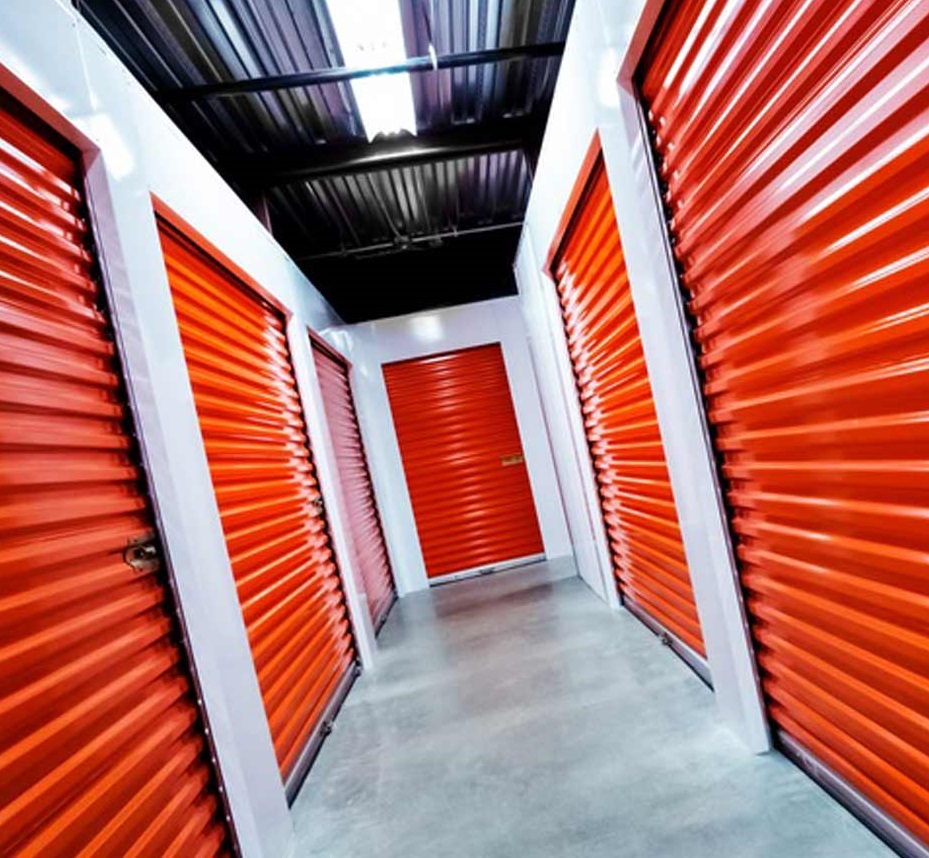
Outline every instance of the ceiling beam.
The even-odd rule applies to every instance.
[[[538,145],[544,131],[544,117],[520,117],[495,122],[470,124],[443,131],[391,137],[371,143],[327,144],[309,145],[298,153],[290,155],[276,154],[245,157],[224,161],[219,168],[226,176],[252,189],[266,188],[335,175],[354,174],[416,165],[424,163],[506,151],[525,151]]]
[[[246,94],[310,87],[387,74],[422,73],[440,69],[447,69],[558,56],[563,53],[565,42],[547,42],[528,45],[474,51],[443,55],[435,58],[428,56],[415,57],[394,65],[356,68],[342,67],[319,69],[302,72],[160,90],[152,95],[162,104],[179,104],[212,97],[228,97]]]

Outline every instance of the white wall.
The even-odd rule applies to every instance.
[[[531,226],[527,223],[523,231],[516,260],[515,273],[522,297],[530,344],[559,481],[561,488],[578,574],[596,594],[614,609],[620,605],[612,568],[611,555],[599,506],[598,493],[578,402],[577,392],[563,331],[557,296],[553,285],[542,275],[531,237]]]
[[[325,330],[322,335],[353,362],[352,382],[364,440],[369,453],[373,483],[384,522],[390,555],[401,595],[428,587],[428,583],[381,368],[387,362],[495,342],[501,343],[529,475],[547,557],[553,559],[571,555],[571,546],[526,338],[519,302],[513,297]]]
[[[280,858],[293,850],[294,832],[275,758],[231,572],[187,374],[149,194],[154,194],[263,287],[268,297],[285,311],[298,379],[363,660],[371,663],[370,625],[356,589],[344,538],[343,513],[331,488],[336,477],[333,450],[324,422],[315,369],[310,357],[305,328],[338,325],[342,321],[244,205],[172,123],[69,4],[55,0],[5,0],[0,5],[0,85],[82,150],[92,220],[160,527],[223,780],[244,855]]]
[[[539,368],[540,392],[549,422],[558,429],[552,433],[555,460],[565,496],[578,570],[582,578],[614,608],[619,604],[612,568],[612,562],[600,511],[597,488],[578,406],[556,293],[553,284],[543,270],[555,233],[595,132],[616,122],[619,100],[615,85],[617,62],[616,38],[605,24],[598,3],[588,0],[577,0],[530,198],[515,267],[535,361]],[[628,15],[636,15],[645,0],[628,0],[623,4]]]
[[[699,615],[720,714],[754,751],[770,747],[746,621],[699,390],[696,386],[689,343],[685,330],[663,220],[654,190],[648,145],[643,136],[631,74],[660,10],[663,0],[577,0],[520,242],[516,272],[548,422],[554,427],[555,457],[568,508],[581,574],[590,582],[605,578],[606,555],[593,476],[576,402],[557,301],[552,283],[542,269],[591,140],[599,132],[627,266]]]

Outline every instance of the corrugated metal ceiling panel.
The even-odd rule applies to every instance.
[[[532,181],[522,152],[512,151],[436,162],[410,167],[323,178],[275,188],[268,194],[276,234],[286,243],[299,240],[304,255],[389,243],[402,244],[405,238],[521,220]]]
[[[401,0],[409,55],[427,55],[431,38],[438,55],[486,49],[565,40],[574,0]],[[418,121],[423,128],[529,113],[539,102],[550,102],[560,59],[549,58],[514,64],[482,65],[440,71],[434,74],[413,76],[413,89]]]
[[[351,174],[345,169],[311,179],[268,178],[260,172],[266,164],[315,163],[315,151],[337,163],[368,143],[349,82],[166,103],[166,110],[203,153],[222,171],[249,203],[268,213],[273,234],[297,259],[360,249],[384,253],[407,247],[418,238],[436,247],[445,244],[427,237],[521,222],[532,180],[522,150],[532,153],[539,142],[527,128],[541,126],[552,95],[561,57],[551,56],[411,74],[419,134],[440,137],[435,153],[413,166],[372,167],[369,172]],[[73,0],[148,90],[156,94],[181,88],[340,67],[344,61],[323,0]],[[564,41],[575,0],[399,0],[408,56],[427,56],[431,43],[439,55]],[[405,257],[409,265],[394,291],[399,299],[389,314],[416,302],[406,285],[416,278],[419,257]],[[340,313],[345,309],[345,274],[315,282]],[[492,127],[488,138],[503,135],[502,145],[469,150],[448,143]],[[431,297],[421,306],[435,306]],[[360,306],[351,311],[366,316]]]
[[[324,0],[303,0],[299,3],[270,0],[220,0],[208,4],[187,0],[79,0],[78,6],[150,91],[341,66],[343,61]],[[169,107],[169,112],[208,153],[218,156],[234,149],[236,154],[299,149],[309,141],[320,143],[365,138],[349,83],[205,100]],[[401,0],[409,56],[428,55],[430,29],[438,54],[564,40],[575,0]],[[524,114],[551,98],[559,61],[557,57],[522,62],[462,68],[412,76],[419,130],[442,128],[483,119]]]
[[[235,80],[342,65],[342,60],[323,0],[281,3],[270,0],[226,0],[214,3],[197,3],[192,0],[80,0],[79,9],[109,41],[143,84],[151,91],[198,84]],[[349,85],[345,83],[199,102],[168,108],[170,114],[207,153],[216,156],[230,152],[259,153],[303,145],[363,138],[363,131]]]

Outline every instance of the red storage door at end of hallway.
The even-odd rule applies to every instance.
[[[355,650],[346,604],[328,530],[294,374],[282,316],[209,253],[161,217],[158,225],[200,424],[228,550],[277,757],[290,797],[294,794],[326,730],[325,720],[349,687],[354,672]]]
[[[501,347],[494,344],[386,364],[383,369],[427,574],[431,578],[541,555],[544,550]]]
[[[0,96],[0,646],[0,855],[13,856],[133,855],[181,858],[230,854],[230,843],[220,794],[166,570],[158,560],[154,518],[146,493],[112,331],[94,270],[77,153],[9,101]],[[123,555],[139,542],[151,544],[157,555],[144,563]]]
[[[871,823],[894,839],[883,812],[929,846],[929,310],[929,75],[929,4],[920,1],[672,2],[644,57],[640,80],[698,357],[707,410],[721,464],[734,539],[768,710],[782,744],[799,760],[818,759],[871,803]]]
[[[555,247],[551,267],[561,305],[565,330],[618,585],[628,606],[646,615],[705,659],[705,651],[650,385],[603,158],[597,145],[592,151],[578,181],[577,200],[566,213],[566,231]]]
[[[325,413],[336,455],[339,483],[348,516],[352,549],[356,569],[361,576],[374,626],[380,628],[396,597],[394,583],[381,522],[362,439],[350,383],[350,369],[345,360],[313,337],[311,341],[324,403]]]

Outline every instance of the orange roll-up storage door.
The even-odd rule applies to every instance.
[[[94,272],[77,155],[5,99],[0,102],[0,853],[4,856],[211,856],[229,854],[229,837],[166,571],[159,560],[153,515],[146,494],[111,329]],[[146,542],[154,556],[135,568],[123,556],[136,542]]]
[[[647,371],[603,158],[596,156],[575,210],[569,213],[570,224],[550,266],[556,280],[566,334],[617,581],[627,606],[649,617],[705,659],[705,652]]]
[[[859,3],[851,0],[703,2],[673,3],[644,60],[642,85],[697,349],[708,413],[721,459],[739,562],[770,715],[788,745],[804,747],[885,812],[929,845],[929,291],[929,3],[898,0]]]
[[[346,689],[354,670],[355,652],[347,608],[323,510],[322,498],[311,454],[282,317],[224,267],[162,219],[160,233],[186,359],[229,554],[278,761],[290,795],[294,793],[326,729],[324,720]]]
[[[339,483],[349,520],[350,540],[356,568],[361,576],[374,626],[379,629],[396,597],[394,581],[354,403],[347,362],[327,347],[312,339],[312,347],[324,404],[325,413],[336,455]]]
[[[494,344],[383,365],[383,369],[427,574],[430,578],[542,554],[543,546],[500,344]]]

